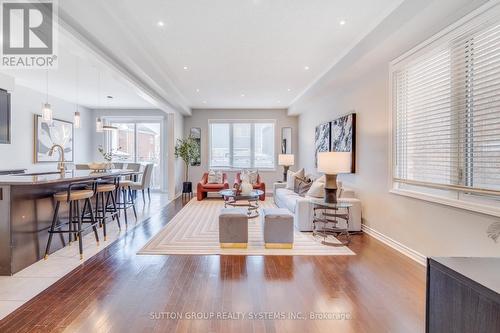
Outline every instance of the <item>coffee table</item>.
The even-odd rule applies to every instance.
[[[224,199],[224,207],[227,208],[227,206],[236,207],[247,207],[247,214],[249,218],[254,218],[259,216],[259,197],[265,193],[261,190],[253,190],[248,194],[237,194],[235,190],[231,189],[220,190],[219,193]]]

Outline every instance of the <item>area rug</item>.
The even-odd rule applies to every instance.
[[[202,201],[192,199],[165,227],[140,250],[138,254],[149,255],[153,254],[160,255],[355,255],[347,246],[330,246],[324,245],[314,238],[311,233],[306,233],[295,230],[293,249],[265,249],[262,230],[262,216],[257,217],[249,220],[249,240],[247,249],[220,248],[218,236],[218,220],[220,209],[224,207],[222,199],[206,199]],[[260,203],[260,209],[274,207],[273,199],[268,199]]]

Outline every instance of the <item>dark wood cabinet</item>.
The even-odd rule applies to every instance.
[[[426,332],[432,333],[436,332],[471,333],[491,332],[496,333],[500,332],[500,258],[429,258],[427,272]]]

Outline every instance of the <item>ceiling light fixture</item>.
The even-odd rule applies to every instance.
[[[341,25],[341,26],[346,24],[346,21],[342,19],[342,20],[339,21],[339,25]]]
[[[199,93],[200,91],[200,89],[196,89],[196,92]]]
[[[290,92],[291,90],[291,88],[288,88],[287,91]]]
[[[183,68],[184,70],[188,70],[190,68],[188,66],[184,66]]]
[[[309,66],[305,66],[304,69],[305,70],[307,71],[311,68]]]
[[[207,104],[207,101],[203,101],[203,104]]]
[[[158,21],[157,24],[157,26],[162,27],[166,24],[162,21]]]
[[[245,94],[242,94],[239,96],[244,97],[245,97]]]

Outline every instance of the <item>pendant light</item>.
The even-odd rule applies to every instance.
[[[101,118],[99,116],[96,120],[96,132],[100,132],[99,133],[103,132],[103,123]]]
[[[99,108],[100,94],[100,83],[101,85],[100,78],[100,73],[98,68],[97,67],[98,83],[98,89],[96,101],[96,107]],[[98,117],[96,120],[96,132],[100,133],[103,132],[103,123],[101,117]]]
[[[77,55],[76,60],[76,110],[74,114],[74,128],[78,128],[77,129],[81,127],[81,116],[79,110],[79,59]]]
[[[49,71],[47,68],[46,73],[46,102],[43,104],[42,109],[42,121],[50,125],[51,125],[53,121],[53,114],[51,106],[48,102],[49,90],[49,84],[48,71]]]

